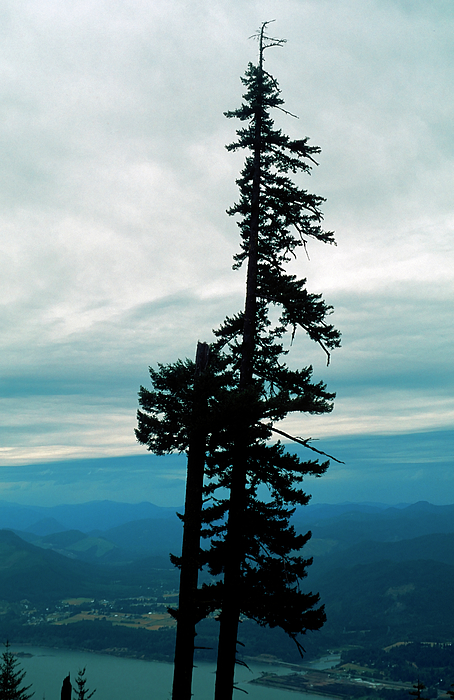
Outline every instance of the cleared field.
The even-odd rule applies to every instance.
[[[51,623],[57,625],[61,625],[84,621],[105,620],[110,622],[114,625],[135,628],[142,628],[150,630],[157,630],[164,627],[174,627],[176,623],[175,619],[171,617],[168,613],[152,613],[138,616],[124,613],[113,613],[109,615],[105,615],[88,612],[81,612],[63,620],[59,620]]]

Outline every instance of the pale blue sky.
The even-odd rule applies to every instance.
[[[301,435],[325,440],[374,445],[375,435],[411,440],[412,454],[399,460],[399,483],[412,483],[412,494],[437,486],[439,497],[454,501],[446,469],[438,466],[432,484],[427,469],[415,479],[416,435],[430,433],[435,464],[450,462],[454,411],[452,358],[453,336],[453,128],[454,4],[449,0],[432,3],[415,0],[193,0],[126,0],[118,1],[6,0],[0,9],[2,89],[0,93],[0,462],[0,500],[29,483],[33,499],[40,478],[49,499],[51,479],[43,476],[44,466],[70,461],[55,474],[54,498],[66,499],[61,474],[72,474],[66,500],[113,497],[141,500],[147,496],[95,469],[91,477],[81,461],[144,455],[134,438],[138,386],[147,382],[147,365],[193,355],[197,340],[209,340],[211,329],[242,306],[243,272],[231,272],[231,259],[238,245],[237,227],[224,211],[236,198],[235,182],[243,156],[226,152],[223,146],[234,138],[235,123],[222,114],[240,104],[240,78],[257,47],[248,37],[267,19],[274,19],[273,34],[289,39],[285,47],[268,52],[267,67],[279,80],[287,107],[299,120],[277,115],[278,124],[294,136],[307,136],[323,149],[319,166],[304,186],[327,198],[325,227],[336,230],[337,248],[311,244],[309,261],[302,255],[293,269],[335,307],[334,321],[343,333],[343,348],[335,352],[329,369],[319,349],[298,336],[289,356],[296,367],[309,364],[338,396],[334,413],[323,417],[291,417],[286,426]],[[365,459],[327,479],[319,498],[355,500],[357,474],[372,493],[378,488],[376,473]]]

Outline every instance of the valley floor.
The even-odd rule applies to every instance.
[[[368,696],[372,690],[379,691],[384,689],[394,691],[403,691],[407,694],[413,689],[412,684],[385,681],[381,678],[374,678],[370,676],[366,679],[358,675],[353,677],[344,667],[325,670],[309,670],[302,673],[294,673],[283,675],[272,673],[263,673],[259,678],[255,679],[253,683],[276,688],[321,695],[347,698]]]

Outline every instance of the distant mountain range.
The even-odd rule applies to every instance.
[[[160,595],[162,591],[175,589],[178,585],[178,572],[170,563],[168,557],[148,556],[133,561],[102,565],[84,561],[29,543],[10,530],[0,530],[0,600],[12,603],[26,599],[34,603],[52,602],[73,597],[108,598],[127,597],[145,595]],[[70,541],[77,536],[77,531],[66,531]]]
[[[454,610],[452,588],[454,573],[454,505],[436,506],[425,502],[397,507],[341,509],[330,518],[328,509],[322,512],[322,517],[310,524],[306,517],[295,519],[296,530],[306,531],[309,524],[313,536],[304,551],[315,559],[307,579],[308,588],[319,592],[326,607],[327,619],[322,635],[330,637],[337,643],[386,644],[396,641],[452,641],[454,634]]]
[[[9,529],[34,532],[34,534],[45,535],[69,529],[78,529],[86,533],[96,530],[106,530],[132,521],[149,518],[154,518],[158,519],[175,517],[175,508],[160,507],[148,502],[133,504],[105,500],[103,501],[93,501],[81,504],[60,505],[51,507],[29,506],[20,505],[0,500],[0,529]]]
[[[328,643],[390,642],[407,639],[424,640],[451,640],[454,635],[454,608],[451,591],[454,578],[454,505],[436,506],[422,502],[414,504],[390,507],[382,504],[345,504],[308,506],[295,512],[294,527],[301,532],[312,531],[312,538],[303,553],[315,558],[303,588],[320,592],[329,620],[321,634]],[[174,510],[145,503],[134,505],[104,501],[71,506],[44,508],[6,505],[0,509],[0,527],[13,529],[0,531],[0,601],[47,596],[93,595],[112,589],[112,579],[119,590],[141,589],[164,579],[176,586],[179,577],[169,562],[168,553],[180,554],[182,525]]]
[[[419,502],[412,505],[385,507],[376,510],[356,508],[347,509],[330,514],[330,506],[325,507],[320,517],[314,517],[311,522],[310,512],[306,513],[300,511],[295,514],[295,525],[299,530],[311,529],[314,538],[327,539],[335,539],[341,547],[345,548],[363,540],[370,540],[386,542],[394,542],[429,534],[454,532],[454,505],[436,506],[426,502]]]
[[[46,507],[22,506],[0,502],[0,528],[13,530],[23,539],[46,549],[52,549],[71,558],[96,563],[116,563],[130,561],[147,556],[168,557],[168,553],[178,554],[181,548],[182,524],[174,508],[163,508],[150,503],[128,504],[109,501],[96,501],[83,504]],[[449,547],[441,541],[437,545],[431,540],[418,539],[426,536],[454,533],[454,505],[436,506],[426,502],[390,507],[383,504],[319,504],[297,509],[292,519],[297,532],[311,530],[312,536],[304,552],[315,557],[316,568],[323,569],[376,561],[381,559],[404,560],[432,556],[445,563],[452,563],[443,557]]]

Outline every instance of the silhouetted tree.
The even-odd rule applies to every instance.
[[[259,61],[257,66],[250,64],[243,82],[246,89],[242,106],[225,116],[238,119],[246,125],[237,131],[238,139],[228,150],[245,149],[249,151],[239,181],[240,199],[227,213],[240,216],[241,250],[235,257],[235,267],[247,264],[246,294],[244,312],[226,320],[216,333],[219,348],[228,353],[238,376],[238,390],[231,422],[230,443],[215,468],[220,484],[229,488],[227,530],[222,544],[224,576],[216,684],[216,700],[225,700],[232,696],[238,623],[244,598],[251,600],[250,615],[261,623],[282,626],[291,636],[323,625],[323,610],[313,608],[319,596],[301,594],[298,586],[310,561],[290,556],[296,536],[288,521],[291,513],[286,504],[307,503],[308,497],[299,488],[303,475],[309,473],[322,474],[329,464],[304,463],[295,456],[288,456],[279,443],[273,446],[265,443],[276,430],[273,424],[295,410],[321,414],[331,410],[333,397],[322,383],[314,384],[311,379],[312,370],[292,371],[285,365],[283,339],[290,332],[292,341],[298,326],[325,350],[329,361],[329,350],[339,345],[339,333],[325,320],[331,311],[319,295],[307,293],[305,282],[284,271],[299,247],[305,247],[309,238],[334,243],[333,233],[322,230],[320,206],[325,200],[295,185],[289,174],[308,173],[320,148],[308,145],[308,139],[292,140],[275,127],[269,111],[273,108],[282,109],[283,101],[276,81],[264,68],[264,51],[269,47],[282,45],[283,41],[265,36],[265,22],[259,32]],[[259,503],[256,490],[261,482],[267,484],[271,493],[271,503]],[[278,309],[278,319],[273,323],[271,309]],[[261,539],[265,531],[265,553]]]
[[[319,295],[307,292],[304,281],[284,271],[299,247],[305,248],[308,238],[334,243],[333,234],[322,230],[321,199],[296,186],[288,174],[308,173],[319,150],[305,140],[292,140],[275,127],[269,112],[283,104],[276,81],[263,68],[264,49],[284,43],[265,36],[266,22],[259,32],[259,66],[250,65],[243,80],[246,90],[242,107],[226,114],[248,124],[237,132],[239,139],[227,149],[249,149],[239,182],[240,200],[228,213],[240,216],[241,250],[235,257],[235,268],[247,263],[245,311],[225,320],[210,348],[210,360],[201,379],[192,361],[159,366],[157,370],[150,369],[152,391],[140,387],[137,440],[157,454],[186,450],[190,469],[192,440],[199,435],[197,464],[205,463],[205,505],[201,514],[205,536],[210,538],[210,548],[198,554],[198,567],[203,563],[222,578],[216,584],[198,589],[192,609],[193,625],[210,611],[221,609],[216,688],[216,700],[231,698],[234,684],[234,671],[239,618],[242,613],[263,625],[280,626],[294,639],[302,632],[319,629],[326,619],[317,594],[303,592],[299,586],[311,561],[298,553],[311,534],[297,535],[289,520],[296,505],[305,505],[310,497],[300,489],[305,474],[322,475],[330,462],[304,461],[286,451],[281,443],[268,443],[273,434],[292,438],[274,425],[292,412],[323,413],[331,411],[334,395],[327,392],[324,383],[312,381],[312,367],[292,371],[285,363],[287,338],[290,345],[299,326],[327,353],[339,344],[339,334],[326,320],[331,311]],[[181,694],[174,693],[174,700],[190,700],[190,678]],[[193,665],[193,632],[191,649],[187,648],[186,669]],[[177,562],[183,570],[189,558],[184,554]],[[305,440],[292,439],[323,455]],[[191,517],[189,509],[182,520]],[[196,500],[200,509],[200,491]],[[189,585],[194,589],[194,575]]]
[[[77,689],[73,689],[73,696],[74,700],[88,700],[95,694],[96,690],[91,691],[86,687],[87,681],[85,676],[86,668],[84,667],[83,669],[79,669],[75,682]]]
[[[72,686],[70,680],[70,674],[64,678],[62,685],[61,692],[61,700],[72,700]]]
[[[180,565],[180,578],[178,611],[171,611],[177,619],[177,627],[174,662],[173,698],[191,697],[194,648],[194,639],[196,635],[196,624],[200,619],[197,602],[198,575],[200,566],[201,515],[203,503],[203,489],[206,442],[207,397],[205,387],[204,376],[209,360],[209,345],[199,342],[197,346],[193,391],[192,426],[187,454],[188,456],[182,549],[181,560],[173,562]]]
[[[421,695],[421,692],[426,689],[426,685],[421,681],[418,679],[417,684],[413,685],[414,690],[413,691],[409,691],[409,695],[410,695],[419,699],[417,700],[429,700],[429,698],[426,698]]]
[[[19,662],[10,650],[10,645],[8,641],[5,644],[5,651],[1,654],[0,669],[0,700],[27,700],[35,694],[28,692],[32,686],[22,686],[26,673],[20,667]]]
[[[139,442],[147,445],[148,449],[159,455],[175,452],[187,452],[187,470],[185,512],[180,516],[184,523],[182,557],[171,556],[172,561],[180,568],[180,585],[178,610],[170,609],[177,621],[173,689],[173,697],[190,699],[191,695],[195,635],[197,622],[206,616],[211,607],[201,600],[198,585],[198,575],[202,562],[200,547],[204,481],[207,440],[213,440],[213,417],[218,414],[228,382],[228,374],[224,372],[225,364],[218,356],[213,354],[206,343],[198,343],[195,362],[188,360],[170,365],[159,365],[157,369],[150,368],[152,391],[141,386],[139,396],[138,427],[135,432]]]

